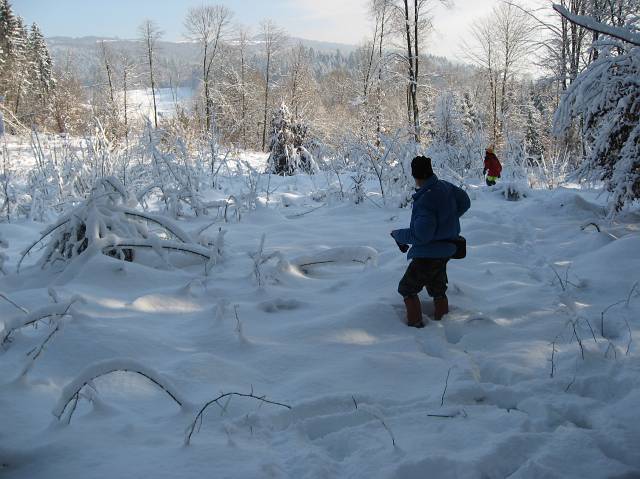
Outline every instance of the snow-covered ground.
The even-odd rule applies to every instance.
[[[640,215],[633,211],[611,225],[603,220],[602,198],[579,190],[534,191],[519,202],[506,201],[500,193],[480,186],[471,187],[472,206],[461,222],[469,247],[467,259],[449,263],[451,314],[418,330],[404,326],[402,301],[395,289],[407,263],[388,233],[408,223],[410,210],[314,199],[321,178],[276,178],[272,204],[244,214],[240,222],[216,223],[209,230],[226,229],[223,259],[206,275],[194,259],[169,258],[182,268],[156,268],[97,255],[72,278],[30,268],[0,279],[0,292],[32,313],[58,300],[70,314],[52,324],[16,330],[0,352],[0,473],[3,478],[111,477],[222,478],[425,478],[640,478],[640,287],[631,290],[640,277]],[[7,269],[14,269],[20,251],[38,236],[42,223],[0,223],[0,236],[9,242]],[[290,406],[267,404],[254,398],[228,396],[208,408],[185,446],[190,426],[204,402],[230,392],[250,394]],[[264,233],[265,253],[280,253],[261,267],[259,288],[250,254],[257,251]],[[6,301],[0,301],[0,316],[6,327],[26,315]],[[215,218],[195,218],[178,223],[186,232],[198,232]],[[116,372],[91,379],[116,368],[138,371],[165,385],[167,392],[135,372]],[[57,324],[60,328],[32,364],[37,348]],[[73,393],[87,381],[69,424],[66,420],[75,402]],[[423,312],[432,314],[432,304],[423,292]]]

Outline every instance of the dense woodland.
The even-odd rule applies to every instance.
[[[640,196],[639,118],[640,113],[638,28],[640,4],[637,0],[562,0],[558,6],[543,1],[538,9],[525,9],[516,3],[500,2],[489,17],[475,20],[466,50],[468,63],[458,64],[429,56],[429,35],[434,23],[429,11],[434,0],[371,0],[370,13],[373,24],[370,39],[348,53],[324,53],[289,39],[285,27],[266,19],[256,31],[238,24],[232,10],[216,4],[190,9],[182,22],[191,55],[171,55],[159,27],[151,19],[141,23],[135,42],[96,41],[90,51],[91,61],[57,47],[54,62],[38,25],[27,27],[8,0],[0,0],[0,91],[5,128],[11,134],[45,132],[90,138],[112,158],[128,158],[101,166],[102,173],[116,174],[126,182],[132,147],[158,145],[170,154],[213,155],[209,162],[214,173],[214,156],[241,149],[271,151],[272,172],[283,173],[321,169],[358,171],[352,178],[377,178],[383,191],[383,184],[397,182],[396,166],[416,151],[426,151],[462,183],[466,177],[479,176],[485,147],[494,144],[513,178],[552,188],[569,173],[582,180],[603,181],[612,194],[612,212]],[[158,89],[192,85],[198,91],[190,102],[176,102],[176,115],[164,116],[155,111],[144,120],[131,109],[129,91],[149,87],[154,100]]]

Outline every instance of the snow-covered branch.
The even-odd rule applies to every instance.
[[[640,46],[640,34],[631,31],[624,28],[608,25],[597,21],[591,17],[582,15],[577,15],[570,12],[564,7],[558,4],[553,5],[554,10],[571,22],[589,30],[604,34],[621,40],[636,46]]]
[[[52,412],[60,421],[69,404],[73,402],[68,414],[68,423],[70,421],[80,396],[80,392],[85,386],[89,386],[93,387],[93,381],[102,376],[118,371],[136,373],[148,379],[162,390],[174,401],[182,408],[186,407],[188,403],[163,375],[152,369],[136,361],[129,359],[114,359],[97,362],[88,366],[79,373],[77,377],[63,388],[60,399]]]

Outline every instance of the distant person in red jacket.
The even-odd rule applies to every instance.
[[[488,186],[492,186],[496,184],[497,179],[501,177],[502,166],[496,155],[495,155],[493,147],[489,146],[486,150],[485,154],[483,174],[486,174],[486,183]]]

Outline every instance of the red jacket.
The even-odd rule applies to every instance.
[[[485,156],[484,164],[484,168],[485,172],[488,172],[488,176],[500,177],[502,169],[501,163],[500,162],[495,154],[487,152]]]

